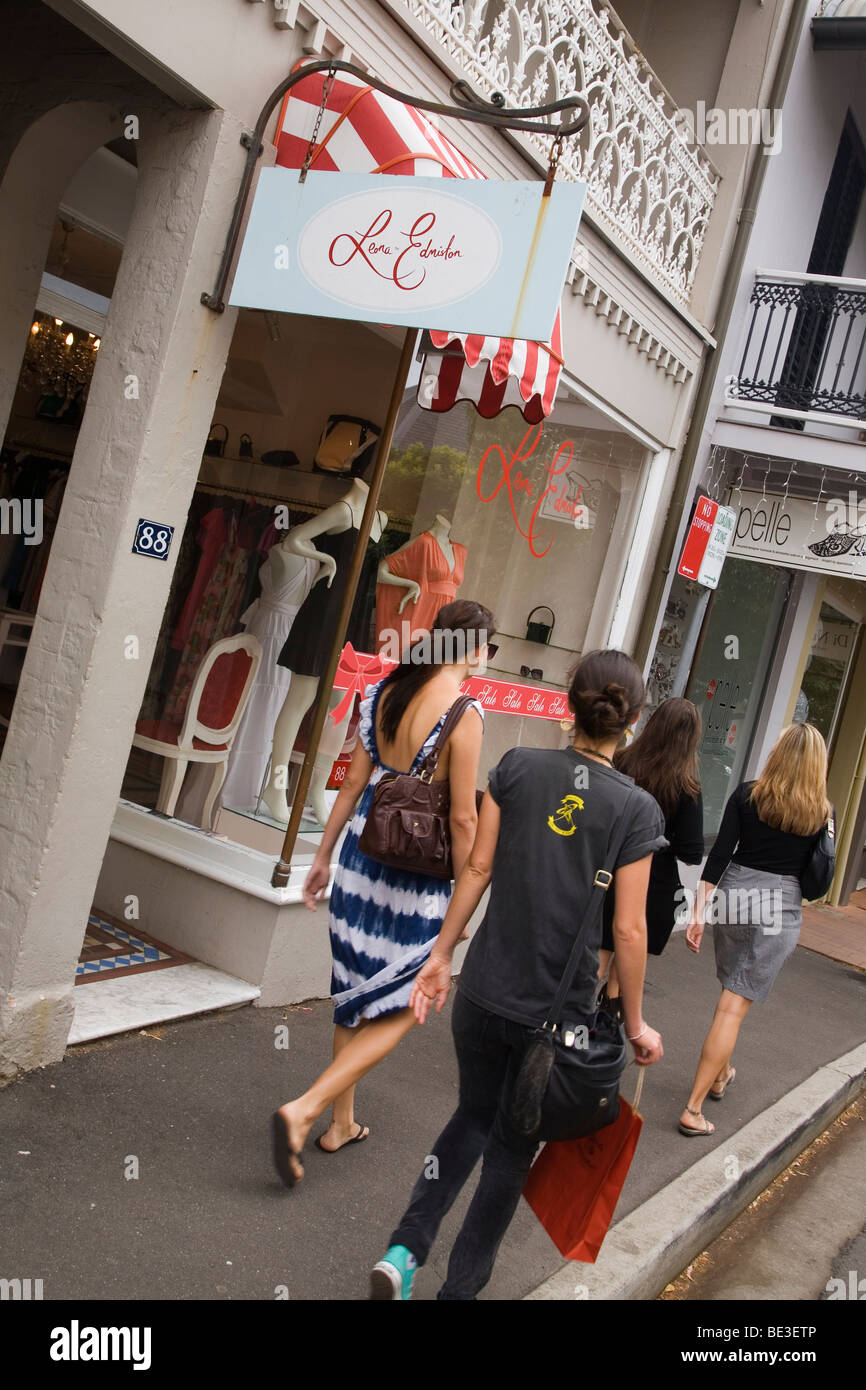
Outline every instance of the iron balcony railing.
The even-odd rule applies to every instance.
[[[808,421],[866,428],[866,280],[764,270],[758,271],[751,297],[747,334],[738,372],[726,381],[726,404],[770,414],[773,425],[802,429]]]
[[[708,155],[692,136],[689,123],[605,0],[382,0],[398,16],[407,15],[441,58],[457,67],[480,94],[502,93],[508,106],[540,104],[577,91],[589,102],[590,118],[579,137],[566,143],[560,159],[558,177],[587,182],[587,208],[604,232],[625,248],[676,301],[688,304],[720,181]],[[543,162],[547,162],[550,141],[529,136]]]

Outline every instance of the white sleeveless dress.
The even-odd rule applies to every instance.
[[[262,593],[240,618],[247,631],[258,638],[263,648],[263,658],[230,754],[226,779],[221,790],[220,801],[221,806],[251,809],[255,807],[264,779],[273,738],[273,729],[291,684],[292,671],[277,664],[277,658],[286,640],[294,620],[310,589],[319,567],[316,560],[306,559],[303,568],[287,583],[275,588],[272,567],[267,559],[259,571]]]

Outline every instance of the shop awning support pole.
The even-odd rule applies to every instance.
[[[272,887],[285,887],[289,881],[291,860],[329,706],[339,659],[377,510],[381,485],[391,450],[394,432],[418,338],[418,330],[409,328],[406,332],[378,450],[375,467],[352,559],[347,586],[344,592],[329,662],[320,680],[305,754],[293,800],[280,858],[275,866],[271,881]]]

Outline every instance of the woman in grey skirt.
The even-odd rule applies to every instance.
[[[726,805],[718,836],[704,868],[686,935],[687,946],[698,954],[706,920],[713,923],[716,973],[723,990],[703,1046],[692,1091],[679,1120],[679,1131],[689,1137],[711,1135],[715,1127],[701,1114],[705,1097],[720,1101],[737,1073],[730,1063],[741,1023],[753,1002],[764,1002],[780,969],[797,945],[801,921],[801,878],[831,810],[826,791],[827,753],[821,733],[810,724],[795,724],[784,730],[757,780],[739,785]]]

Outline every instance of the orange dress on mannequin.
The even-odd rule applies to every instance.
[[[402,613],[398,609],[407,592],[403,587],[379,583],[376,588],[376,614],[377,648],[381,649],[389,630],[402,637],[402,622],[410,622],[412,637],[429,632],[440,608],[454,600],[464,576],[467,549],[462,543],[451,542],[455,565],[450,569],[441,545],[430,532],[424,532],[402,549],[386,557],[386,564],[391,573],[397,577],[413,580],[419,585],[421,591],[416,603],[407,604]]]

